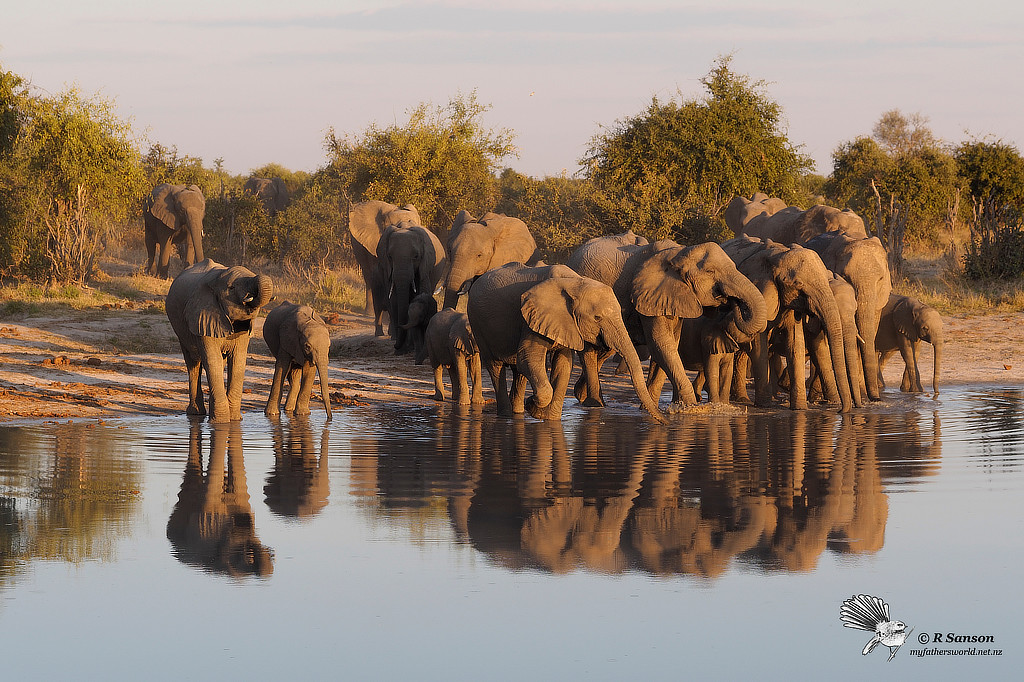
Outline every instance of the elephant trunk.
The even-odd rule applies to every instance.
[[[203,248],[203,221],[201,216],[188,216],[187,223],[188,238],[191,240],[195,256],[195,262],[200,262],[205,259]]]
[[[739,334],[746,338],[750,338],[763,331],[767,328],[767,307],[763,296],[753,283],[744,276],[740,275],[741,281],[733,286],[733,291],[727,294],[734,306],[733,318],[732,322]]]
[[[808,305],[811,313],[817,317],[822,323],[831,354],[832,369],[840,396],[841,408],[843,412],[849,411],[853,406],[851,383],[847,367],[847,354],[845,348],[844,333],[840,313],[830,288],[826,287],[811,294],[808,298]],[[829,368],[821,368],[821,372],[826,372]]]
[[[451,264],[449,272],[445,282],[445,288],[444,307],[454,309],[457,307],[459,293],[463,287],[475,277],[479,273],[474,273],[471,268],[454,260]]]
[[[254,310],[258,310],[269,303],[273,297],[274,293],[274,287],[272,279],[266,275],[260,274],[256,276],[257,282],[258,295]]]
[[[862,359],[868,396],[870,400],[880,400],[881,396],[878,378],[878,359],[876,351],[875,339],[879,323],[879,309],[872,297],[859,302],[856,318],[857,326],[862,343]]]
[[[937,396],[939,392],[939,381],[941,360],[943,345],[943,340],[933,332],[932,340],[934,355],[932,384],[933,394]]]
[[[329,382],[328,377],[328,362],[326,357],[317,358],[316,364],[321,390],[321,397],[325,407],[328,422],[333,418],[331,406]]]
[[[658,405],[658,401],[653,397],[647,387],[643,368],[637,352],[630,340],[624,325],[618,324],[614,329],[603,329],[602,334],[605,344],[612,350],[616,351],[625,362],[635,391],[643,406],[651,415],[654,419],[661,423],[666,422],[665,418]]]
[[[392,336],[396,352],[401,352],[405,345],[408,337],[407,331],[403,326],[408,322],[409,306],[412,297],[415,293],[415,272],[409,267],[393,271],[391,277],[392,285],[390,293],[390,308]]]

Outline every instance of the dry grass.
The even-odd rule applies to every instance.
[[[1024,309],[1024,280],[975,282],[964,278],[959,254],[933,251],[908,254],[904,279],[894,282],[894,292],[915,297],[946,315],[958,315],[1018,312]]]

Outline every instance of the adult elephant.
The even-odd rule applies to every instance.
[[[444,307],[456,308],[459,294],[476,278],[488,271],[511,262],[534,264],[538,259],[536,243],[526,224],[520,219],[489,212],[477,220],[468,211],[462,210],[457,215],[449,232],[448,241],[448,254],[450,262],[450,270],[445,282]]]
[[[658,420],[663,420],[656,401],[652,399],[646,387],[640,360],[625,328],[618,303],[610,287],[581,275],[562,265],[529,267],[521,263],[510,263],[481,275],[470,290],[467,315],[479,348],[481,364],[486,367],[496,394],[498,414],[506,416],[527,410],[538,419],[560,419],[575,351],[609,349],[621,354],[628,368],[634,388],[643,406]],[[512,366],[517,374],[510,396],[505,379],[505,366]],[[534,394],[525,400],[525,381],[531,384]],[[550,354],[551,373],[549,378],[546,362]]]
[[[766,194],[758,192],[749,199],[743,196],[735,196],[730,202],[725,211],[724,218],[727,225],[737,235],[742,234],[744,228],[751,219],[762,214],[770,216],[787,207],[786,202],[777,197],[770,197]]]
[[[852,409],[853,401],[846,368],[846,357],[841,316],[829,283],[830,275],[818,254],[809,249],[798,246],[787,247],[768,240],[763,241],[747,237],[739,237],[722,243],[722,248],[740,271],[757,287],[765,303],[768,323],[766,329],[752,339],[747,348],[753,363],[756,405],[768,405],[773,397],[770,385],[768,336],[773,334],[782,340],[790,379],[790,405],[792,409],[806,409],[807,400],[804,370],[806,360],[802,319],[809,315],[816,317],[824,328],[830,355],[819,359],[824,362],[822,377],[834,395],[838,391],[843,412]]]
[[[260,200],[269,216],[273,217],[288,206],[290,197],[284,181],[280,177],[270,178],[249,177],[243,187],[243,192],[254,196]]]
[[[210,398],[210,422],[224,422],[241,419],[241,400],[249,340],[252,332],[252,321],[273,296],[273,283],[269,277],[255,274],[242,266],[226,267],[207,258],[187,269],[175,278],[170,287],[165,302],[166,314],[178,338],[188,372],[189,398],[187,414],[196,415],[206,414],[201,384],[201,371],[205,370]],[[227,363],[227,386],[225,390],[225,359]]]
[[[645,245],[623,244],[621,235],[591,239],[572,254],[566,264],[580,274],[606,284],[612,288],[621,307],[626,327],[634,344],[646,346],[653,362],[666,372],[673,387],[673,409],[695,404],[697,400],[679,355],[681,319],[701,317],[705,308],[725,306],[739,334],[754,334],[763,330],[766,324],[764,299],[751,282],[741,273],[720,246],[711,242],[684,247],[668,239]],[[601,404],[596,353],[587,351],[584,355],[584,385],[577,386],[577,396],[586,404]]]
[[[205,197],[197,185],[175,185],[164,183],[155,187],[145,200],[143,213],[146,245],[148,256],[146,272],[167,279],[171,244],[179,246],[184,266],[188,267],[204,259],[202,239],[205,210]],[[155,261],[159,249],[159,262]]]
[[[418,226],[422,223],[414,205],[408,204],[400,208],[390,203],[374,200],[368,200],[356,204],[350,207],[348,228],[350,235],[351,247],[362,274],[366,289],[365,313],[369,314],[373,311],[376,336],[384,336],[382,321],[383,313],[389,309],[389,298],[382,271],[378,266],[377,249],[382,233],[390,226],[404,227]]]
[[[379,239],[376,252],[378,267],[389,302],[390,329],[396,353],[405,353],[412,351],[413,339],[407,327],[410,302],[418,295],[432,295],[448,264],[444,249],[439,240],[434,234],[420,225],[393,224],[386,227]]]
[[[765,213],[752,217],[736,234],[768,239],[784,245],[801,244],[820,234],[835,232],[846,234],[854,238],[863,239],[868,236],[864,222],[856,213],[849,209],[840,210],[831,206],[818,205],[805,210],[794,207],[787,207],[770,215]]]
[[[826,267],[850,283],[853,287],[857,302],[856,321],[867,392],[869,400],[881,400],[878,377],[878,363],[875,341],[882,309],[888,301],[892,287],[886,252],[878,238],[860,239],[838,232],[828,232],[809,240],[805,245],[819,254]]]
[[[919,355],[920,342],[924,341],[933,345],[933,364],[932,385],[933,393],[937,396],[943,343],[943,321],[937,310],[912,297],[891,294],[881,313],[876,342],[876,350],[879,355],[879,380],[882,386],[881,371],[885,361],[898,350],[905,364],[901,387],[903,392],[924,392],[917,360]]]
[[[860,354],[856,321],[857,304],[855,290],[846,280],[829,271],[830,276],[829,283],[838,308],[843,328],[844,349],[846,356],[846,369],[854,405],[860,407],[867,398],[866,386],[863,371],[863,364]],[[828,402],[839,402],[839,396],[829,392],[831,387],[820,382],[817,377],[823,367],[830,367],[829,350],[824,327],[818,319],[812,316],[806,319],[804,325],[806,343],[812,362],[812,372],[809,392],[812,397],[824,392]]]

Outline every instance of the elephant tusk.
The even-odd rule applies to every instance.
[[[244,305],[245,304],[249,304],[253,301],[255,297],[250,293],[251,294],[247,294],[243,300]]]

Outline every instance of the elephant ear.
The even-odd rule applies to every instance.
[[[473,223],[477,220],[466,210],[464,209],[459,211],[454,220],[452,225],[449,230],[448,237],[449,248],[453,241],[461,231],[466,224]]]
[[[202,281],[189,298],[185,308],[185,316],[190,330],[194,335],[221,338],[225,338],[235,333],[231,321],[223,310],[217,291],[221,280],[220,274],[213,270]]]
[[[631,297],[634,307],[639,314],[650,317],[670,316],[684,318],[697,318],[703,313],[703,309],[691,287],[684,278],[687,274],[680,271],[673,263],[673,258],[682,251],[681,247],[663,249],[654,253],[639,269],[633,279]]]
[[[152,197],[152,202],[149,208],[150,213],[171,229],[177,231],[179,224],[179,219],[177,213],[178,209],[175,197],[176,188],[169,186],[163,191],[155,193]]]
[[[349,231],[352,237],[371,254],[376,253],[378,244],[383,227],[384,218],[389,212],[397,209],[397,207],[386,202],[372,200],[358,203],[351,208],[349,214]]]
[[[577,351],[583,350],[584,342],[577,325],[573,311],[574,301],[565,286],[566,278],[552,278],[535,285],[522,295],[522,316],[532,331],[551,340],[556,344]]]
[[[913,342],[919,340],[913,307],[909,299],[905,297],[900,297],[893,306],[892,317],[895,328],[900,335]]]
[[[421,237],[423,253],[418,285],[421,292],[431,293],[435,286],[436,282],[440,280],[443,271],[447,264],[444,248],[437,237],[429,230],[421,226],[416,229]]]
[[[456,350],[467,355],[473,355],[479,352],[468,322],[464,324],[457,324],[453,326],[449,334],[449,341]]]

